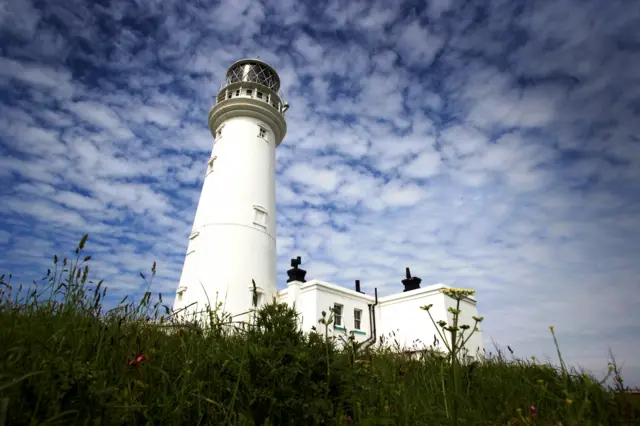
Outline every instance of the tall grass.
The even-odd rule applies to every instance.
[[[103,312],[106,287],[89,279],[89,257],[81,256],[88,236],[84,236],[71,260],[54,257],[54,267],[40,284],[15,292],[9,279],[0,278],[0,425],[107,424],[317,425],[321,424],[400,425],[507,425],[511,424],[572,425],[610,425],[639,424],[640,410],[637,404],[619,397],[622,382],[614,362],[609,373],[617,377],[617,390],[582,372],[567,369],[558,351],[562,367],[514,358],[509,360],[500,352],[466,365],[456,356],[464,347],[464,332],[476,329],[458,323],[459,306],[453,310],[453,325],[441,324],[441,338],[448,342],[449,356],[425,352],[416,359],[380,346],[364,348],[352,339],[343,347],[327,334],[332,315],[323,314],[314,333],[300,332],[295,310],[274,302],[254,311],[249,326],[230,328],[230,318],[215,309],[209,312],[209,325],[178,320],[163,303],[161,294],[153,304],[150,286],[156,269],[154,264],[146,293],[139,302],[123,299],[116,308]],[[424,321],[430,321],[428,306]],[[461,297],[455,291],[449,297]]]

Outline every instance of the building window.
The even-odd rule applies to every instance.
[[[263,138],[263,139],[266,138],[267,130],[267,129],[261,126],[259,126],[259,132],[258,137]]]
[[[252,89],[247,89],[246,92],[247,95],[250,96],[252,95]]]
[[[217,158],[217,156],[212,156],[208,162],[207,174],[211,173],[213,171],[214,167],[215,161]]]
[[[354,329],[357,330],[361,330],[361,326],[362,310],[358,309],[354,309]]]
[[[236,90],[235,96],[240,96],[240,90]]]
[[[263,95],[262,92],[258,91],[257,92],[257,98],[259,99],[263,99]]]
[[[342,326],[342,318],[343,306],[339,304],[334,304],[334,309],[333,307],[334,315],[334,322],[335,326]]]
[[[259,226],[266,228],[267,224],[267,211],[263,207],[256,205],[254,205],[254,221],[253,223]]]

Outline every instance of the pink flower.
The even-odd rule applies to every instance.
[[[149,359],[142,354],[135,359],[136,360],[131,360],[129,363],[129,365],[137,365],[142,362]]]
[[[534,418],[535,420],[536,416],[536,413],[535,412],[531,414],[532,418]]]
[[[530,406],[530,408],[533,412],[534,411],[536,410],[535,406],[531,405],[533,406]]]

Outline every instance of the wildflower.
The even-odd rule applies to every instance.
[[[473,316],[472,319],[477,322],[478,322],[478,323],[483,321],[484,317],[481,317]]]
[[[431,304],[424,306],[420,307],[420,309],[427,311],[434,305],[432,304]]]
[[[566,400],[568,405],[570,405],[574,402],[572,400],[567,398]]]
[[[136,360],[131,360],[129,363],[129,365],[137,365],[144,361],[145,361],[149,360],[142,354],[135,359]]]
[[[553,325],[549,325],[549,329],[552,330],[554,329],[554,326]]]
[[[440,292],[446,295],[450,296],[454,298],[461,298],[475,294],[475,290],[468,289],[450,288],[442,288],[444,289],[440,289]]]
[[[541,385],[544,384],[544,380],[540,379],[539,380],[538,378],[537,383]]]
[[[346,419],[348,423],[352,423],[352,419],[349,415],[345,415],[345,419]]]

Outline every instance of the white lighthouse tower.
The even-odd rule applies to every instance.
[[[258,306],[277,297],[276,278],[276,203],[275,180],[275,149],[282,141],[286,133],[286,123],[284,114],[288,107],[279,93],[280,79],[275,70],[263,61],[252,59],[243,59],[232,64],[226,74],[226,80],[217,94],[216,101],[208,116],[209,127],[214,137],[212,153],[207,162],[206,173],[190,236],[185,260],[174,304],[174,311],[183,310],[189,317],[221,302],[224,310],[238,321],[246,321],[246,315],[253,305],[253,280],[256,286]]]

